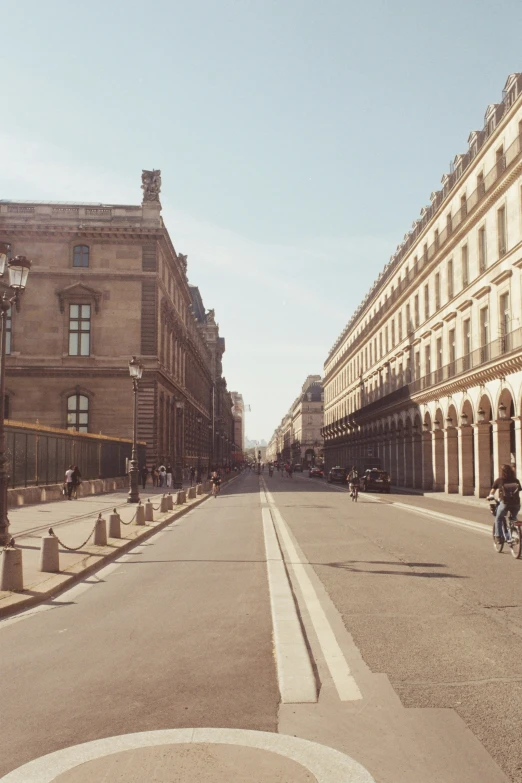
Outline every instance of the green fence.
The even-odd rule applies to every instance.
[[[63,482],[65,472],[69,465],[78,465],[82,479],[113,478],[123,476],[127,474],[127,461],[131,458],[132,442],[128,440],[62,430],[36,425],[7,421],[5,427],[6,432],[7,468],[9,475],[9,487],[22,487],[54,484]],[[138,443],[138,458],[140,465],[145,462],[146,447],[144,443]]]

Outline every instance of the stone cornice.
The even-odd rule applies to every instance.
[[[490,280],[491,284],[498,285],[511,277],[513,273],[511,268],[504,270],[498,275]],[[521,261],[516,263],[515,265],[522,264],[522,258]]]

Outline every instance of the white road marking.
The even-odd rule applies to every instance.
[[[298,582],[325,661],[327,665],[341,701],[349,701],[362,699],[362,695],[349,667],[307,572],[307,568],[311,568],[308,562],[303,563],[298,554],[285,521],[278,509],[272,495],[265,485],[265,490],[271,509],[278,536],[283,543],[287,553],[290,566]]]
[[[317,783],[376,783],[367,769],[347,755],[330,747],[296,737],[280,734],[248,730],[212,728],[185,728],[134,733],[96,740],[57,751],[30,762],[2,777],[0,783],[53,783],[57,777],[81,765],[110,755],[142,748],[169,746],[179,744],[217,744],[229,746],[233,755],[233,749],[238,746],[259,749],[278,754],[301,765],[316,778]]]
[[[317,701],[317,688],[308,652],[297,613],[293,596],[277,539],[270,510],[266,506],[262,508],[263,525],[267,563],[268,580],[278,681],[282,703],[308,703]]]

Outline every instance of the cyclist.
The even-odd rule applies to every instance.
[[[211,475],[212,493],[216,498],[219,493],[221,480],[218,471],[214,470]]]
[[[350,495],[352,498],[355,497],[359,490],[360,482],[359,475],[356,466],[353,466],[350,471],[348,475],[349,486],[350,490]]]
[[[490,500],[494,497],[494,493],[498,491],[499,504],[497,508],[494,526],[494,537],[496,543],[502,543],[504,539],[503,533],[506,516],[509,511],[510,517],[515,520],[520,510],[520,492],[522,489],[520,482],[516,477],[515,472],[512,466],[508,464],[501,465],[500,477],[495,480],[489,494],[487,499]],[[506,540],[508,544],[512,541],[508,527],[506,531],[508,537]]]

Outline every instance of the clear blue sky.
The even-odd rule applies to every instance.
[[[229,388],[241,392],[252,409],[246,424],[249,438],[268,439],[309,374],[320,373],[329,348],[423,206],[458,152],[466,151],[469,131],[482,127],[486,105],[499,101],[506,76],[522,69],[520,0],[460,0],[390,2],[335,0],[161,0],[140,1],[0,0],[2,28],[1,67],[0,198],[45,199],[140,203],[141,168],[161,168],[163,213],[176,249],[188,255],[190,282],[199,285],[207,308],[214,308],[227,344],[224,366]]]

